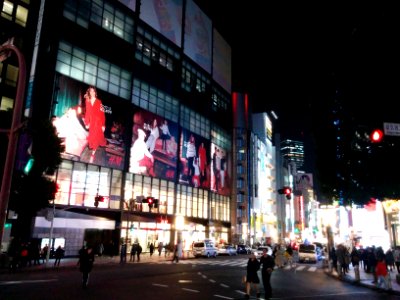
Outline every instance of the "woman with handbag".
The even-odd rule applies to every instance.
[[[260,262],[259,262],[254,254],[251,254],[247,264],[246,281],[245,279],[246,285],[246,296],[245,294],[246,300],[250,298],[251,286],[252,284],[255,289],[257,294],[257,299],[261,298],[260,297],[259,285],[260,281],[260,280],[257,273],[260,268]]]

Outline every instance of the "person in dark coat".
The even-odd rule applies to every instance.
[[[59,245],[56,250],[55,253],[55,258],[54,267],[59,267],[61,260],[64,256],[64,251],[61,246],[62,245]]]
[[[263,284],[265,292],[265,298],[269,300],[272,296],[272,287],[270,282],[272,273],[274,269],[275,265],[275,263],[274,259],[267,251],[267,249],[263,249],[263,254],[261,258],[260,259],[260,264],[262,264],[262,272],[261,270]]]
[[[254,254],[251,254],[247,264],[246,281],[246,299],[250,299],[251,285],[252,283],[255,289],[256,289],[257,297],[257,298],[261,298],[260,297],[259,285],[260,281],[257,273],[260,268],[260,262],[259,262]]]
[[[85,288],[87,287],[89,278],[89,275],[92,270],[94,261],[94,252],[92,248],[90,247],[83,247],[79,252],[79,259],[78,263],[80,272],[82,272],[82,287]]]

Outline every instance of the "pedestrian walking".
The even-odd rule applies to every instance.
[[[137,262],[140,262],[140,256],[142,252],[142,248],[139,242],[137,245]]]
[[[254,254],[251,254],[249,259],[247,263],[246,274],[246,281],[245,279],[246,287],[246,293],[245,298],[248,299],[250,298],[251,288],[252,284],[256,292],[257,299],[259,299],[261,294],[260,295],[259,286],[260,280],[257,273],[260,268],[260,262],[259,262]]]
[[[124,242],[121,246],[120,255],[120,263],[122,264],[126,262],[127,248],[127,246]]]
[[[130,260],[131,262],[135,262],[135,259],[137,251],[137,245],[135,242],[133,245],[132,243],[130,255]]]
[[[151,258],[154,252],[154,248],[155,248],[153,243],[151,243],[149,247],[150,255]]]
[[[163,244],[164,243],[160,242],[158,244],[158,251],[160,257],[161,255],[161,253],[163,248]]]
[[[357,247],[353,247],[352,251],[350,255],[351,257],[351,261],[355,274],[355,281],[360,282],[360,273],[359,269],[360,259],[360,254],[356,248]]]
[[[270,282],[271,280],[271,276],[275,266],[275,262],[273,257],[267,252],[267,249],[263,249],[263,254],[261,258],[260,259],[260,264],[262,264],[262,272],[261,270],[263,284],[265,292],[265,298],[268,299],[272,297],[272,287]]]
[[[376,285],[379,289],[383,284],[387,290],[392,290],[390,275],[387,269],[387,266],[384,258],[383,257],[379,257],[377,262],[376,264],[375,271],[377,278],[377,279]]]
[[[182,257],[182,245],[181,241],[177,241],[179,242],[175,245],[174,249],[173,253],[174,251],[172,262],[172,264],[175,260],[176,262],[177,263],[178,263],[180,258]]]
[[[55,253],[55,258],[54,267],[59,267],[61,260],[64,256],[64,251],[61,246],[62,245],[59,245],[56,250]]]
[[[79,252],[79,257],[78,264],[80,272],[82,272],[82,288],[86,289],[88,284],[89,278],[89,276],[92,270],[94,261],[95,260],[94,256],[94,252],[92,248],[90,247],[82,247],[80,251]]]

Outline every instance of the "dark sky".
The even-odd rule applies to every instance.
[[[397,112],[399,97],[398,87],[400,82],[400,19],[394,5],[380,2],[354,2],[324,1],[308,4],[274,3],[280,1],[264,1],[198,0],[197,2],[214,21],[214,25],[232,47],[232,61],[233,90],[249,93],[255,111],[276,111],[280,118],[280,129],[289,135],[310,130],[320,121],[315,115],[324,114],[335,97],[339,99],[350,117],[355,117],[365,122],[400,122],[400,116]]]

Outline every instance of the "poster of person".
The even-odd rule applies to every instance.
[[[179,183],[187,184],[196,187],[208,189],[210,188],[210,159],[209,155],[210,143],[209,141],[187,130],[183,129],[182,131],[180,143],[181,146],[180,153]]]
[[[296,189],[301,190],[312,189],[313,187],[313,177],[311,173],[305,173],[303,174],[297,174],[296,179]]]
[[[175,179],[177,165],[178,131],[178,125],[164,118],[144,110],[137,110],[133,116],[132,145],[130,151],[130,155],[129,172],[139,174],[171,180]]]
[[[230,195],[230,181],[231,175],[230,162],[229,164],[230,157],[229,153],[225,149],[215,145],[216,144],[211,144],[211,185],[210,189],[213,191],[223,195]]]
[[[61,154],[63,158],[100,165],[101,166],[119,169],[124,169],[127,139],[129,135],[126,129],[130,108],[129,104],[92,86],[79,82],[64,76],[60,76],[58,83],[58,90],[53,113],[53,123],[56,128],[58,135],[62,140],[65,147],[65,152]]]

